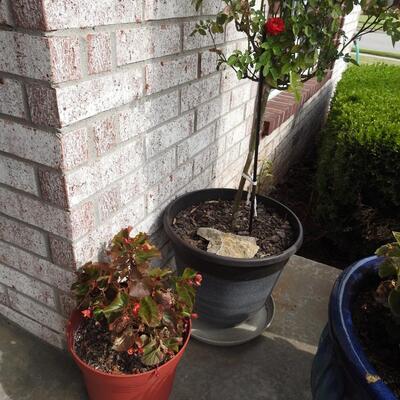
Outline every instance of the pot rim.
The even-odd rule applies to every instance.
[[[68,350],[77,364],[85,369],[102,376],[114,378],[129,379],[136,377],[142,377],[149,376],[164,368],[169,366],[177,357],[183,354],[186,349],[189,342],[191,336],[192,324],[191,318],[189,320],[189,324],[188,333],[184,343],[179,351],[175,356],[165,363],[158,367],[146,372],[135,374],[117,374],[109,373],[102,371],[98,370],[84,362],[76,353],[74,346],[74,337],[73,333],[75,332],[74,325],[78,323],[82,319],[80,315],[78,310],[74,310],[69,319],[67,323],[66,336],[67,334],[67,344]]]
[[[175,217],[171,215],[171,210],[176,203],[199,193],[227,192],[236,193],[237,189],[221,188],[214,188],[212,189],[205,189],[189,192],[178,197],[171,202],[164,211],[163,218],[163,222],[164,228],[169,238],[175,243],[182,246],[188,251],[193,252],[197,257],[219,264],[228,265],[231,267],[243,267],[245,263],[247,267],[260,267],[281,262],[287,259],[297,252],[303,241],[303,228],[301,222],[293,211],[283,204],[278,201],[267,196],[257,195],[257,199],[265,199],[277,208],[286,211],[291,217],[291,225],[293,220],[298,227],[293,227],[297,233],[297,237],[294,243],[288,248],[281,253],[276,255],[259,258],[237,258],[217,255],[197,248],[189,244],[178,236],[172,228],[169,221]]]
[[[340,354],[346,361],[350,371],[348,371],[351,375],[356,377],[357,381],[373,399],[396,400],[397,398],[389,387],[380,379],[374,383],[367,383],[366,375],[379,375],[368,359],[365,353],[354,329],[351,311],[351,306],[354,296],[357,292],[358,285],[372,274],[376,273],[382,258],[376,256],[372,256],[358,261],[348,267],[337,279],[331,294],[329,306],[329,320],[330,334],[336,345],[340,350]]]

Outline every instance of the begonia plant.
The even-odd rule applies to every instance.
[[[186,269],[181,276],[175,276],[170,269],[150,267],[150,261],[159,255],[157,248],[150,243],[146,234],[140,233],[134,237],[130,237],[131,227],[120,231],[113,239],[109,251],[110,263],[89,262],[78,271],[76,281],[72,286],[72,290],[76,297],[79,310],[87,322],[92,322],[94,326],[109,333],[110,346],[116,352],[132,358],[139,372],[143,369],[155,367],[171,359],[180,349],[188,332],[190,318],[197,318],[193,311],[196,287],[200,286],[202,279],[201,275],[190,269]]]
[[[235,201],[234,214],[235,219],[252,162],[253,162],[252,205],[249,229],[251,233],[254,210],[257,176],[258,147],[263,117],[271,89],[287,90],[293,93],[296,99],[300,100],[303,83],[315,77],[321,82],[336,61],[342,59],[347,62],[357,63],[351,55],[351,47],[356,40],[367,34],[381,29],[389,35],[394,43],[400,39],[400,22],[399,1],[375,0],[285,0],[281,1],[269,0],[223,0],[224,8],[214,17],[200,21],[192,34],[209,35],[215,44],[211,50],[217,54],[217,68],[227,66],[234,70],[238,79],[247,79],[259,83],[258,98],[248,154]],[[229,54],[225,54],[223,50],[216,45],[216,35],[224,33],[229,24],[234,24],[237,31],[242,33],[247,39],[246,45],[235,49]],[[358,6],[367,17],[361,27],[349,37],[343,29],[344,18],[353,11]],[[198,10],[202,7],[203,0],[192,0]]]

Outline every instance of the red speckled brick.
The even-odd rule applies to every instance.
[[[9,79],[4,78],[0,78],[0,113],[6,114],[17,117],[25,119],[25,114],[23,94],[23,86],[17,81]]]
[[[98,197],[97,201],[97,205],[99,213],[100,220],[103,221],[107,220],[108,217],[114,213],[119,209],[121,205],[120,192],[119,187],[114,187]]]
[[[35,124],[43,125],[53,127],[60,127],[60,121],[58,109],[57,104],[57,97],[55,89],[43,86],[33,85],[28,85],[27,88],[28,101],[31,114],[32,120]]]
[[[65,293],[60,293],[59,300],[60,305],[61,313],[64,317],[69,318],[76,307],[76,300],[71,296]]]
[[[72,210],[70,216],[70,224],[71,234],[69,238],[73,238],[72,239],[80,237],[86,234],[92,230],[95,226],[94,211],[94,206],[92,202],[88,202],[84,204],[81,204]]]
[[[44,259],[9,244],[0,242],[0,256],[1,262],[21,272],[50,285],[64,291],[68,291],[74,279],[74,275],[73,271],[64,269],[57,266]]]
[[[80,237],[88,233],[92,228],[94,224],[94,208],[92,203],[80,204],[69,212],[43,202],[10,190],[4,187],[0,187],[0,212],[11,217],[19,219],[59,236],[72,240]]]
[[[88,62],[88,70],[89,74],[95,74],[101,72],[110,71],[112,66],[111,59],[111,37],[109,33],[100,33],[98,34],[91,34],[87,35]]]
[[[66,190],[65,178],[63,174],[58,171],[39,168],[39,180],[41,193],[43,199],[49,202],[57,205],[65,209],[68,209],[69,202],[68,201],[68,196]]]
[[[12,25],[12,22],[9,7],[8,9],[8,4],[6,0],[0,0],[0,24],[11,25]]]
[[[120,23],[135,22],[139,22],[142,17],[142,6],[141,1],[131,0],[57,0],[46,1],[42,0],[12,0],[14,12],[18,26],[29,28],[45,30],[50,30],[85,27]]]
[[[52,81],[59,82],[80,79],[82,76],[80,68],[80,45],[78,37],[73,38],[65,37],[54,37],[49,39],[50,61],[51,65]]]
[[[46,30],[46,25],[44,12],[43,5],[43,0],[12,0],[11,5],[16,25],[21,27],[33,29]]]
[[[45,234],[21,222],[0,215],[0,239],[4,240],[10,243],[14,243],[30,251],[45,257],[48,255],[47,246],[47,240]]]
[[[8,303],[8,296],[6,288],[4,285],[0,284],[0,304],[4,304],[7,305]]]
[[[13,121],[5,120],[0,120],[0,150],[38,163],[57,168],[61,166],[61,146],[60,139],[53,133],[35,129],[25,126]]]
[[[26,315],[28,315],[33,319],[53,330],[57,332],[63,332],[65,328],[65,324],[66,322],[63,317],[54,311],[49,308],[42,305],[34,301],[22,294],[14,291],[9,291],[9,297],[11,306],[16,310]]]
[[[89,156],[89,152],[88,133],[86,128],[82,128],[75,131],[70,132],[62,134],[61,139],[62,165],[63,169],[67,170],[72,168],[87,161]]]
[[[46,284],[24,274],[12,268],[2,265],[0,271],[0,282],[19,291],[24,293],[46,305],[50,306],[55,307],[55,299],[54,292],[53,288]]]
[[[51,255],[53,263],[63,267],[70,268],[74,268],[76,264],[72,244],[71,242],[54,236],[50,235],[49,239],[50,243],[50,247]]]
[[[97,155],[100,155],[108,151],[116,144],[117,130],[117,116],[110,116],[98,122],[93,125],[94,131],[94,139],[96,150]]]

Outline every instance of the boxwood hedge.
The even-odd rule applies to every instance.
[[[400,218],[400,67],[379,64],[348,68],[339,84],[331,105],[331,109],[326,126],[322,132],[316,180],[316,188],[318,196],[317,215],[320,221],[326,225],[327,231],[336,234],[338,239],[343,232],[351,231],[357,211],[363,206],[371,207],[383,215]]]

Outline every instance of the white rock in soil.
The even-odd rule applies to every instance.
[[[256,243],[256,238],[248,236],[241,236],[230,233],[225,233],[216,229],[210,228],[202,227],[197,230],[198,235],[209,241],[207,249],[208,252],[218,254],[216,255],[238,258],[253,258],[259,250],[259,246]]]

